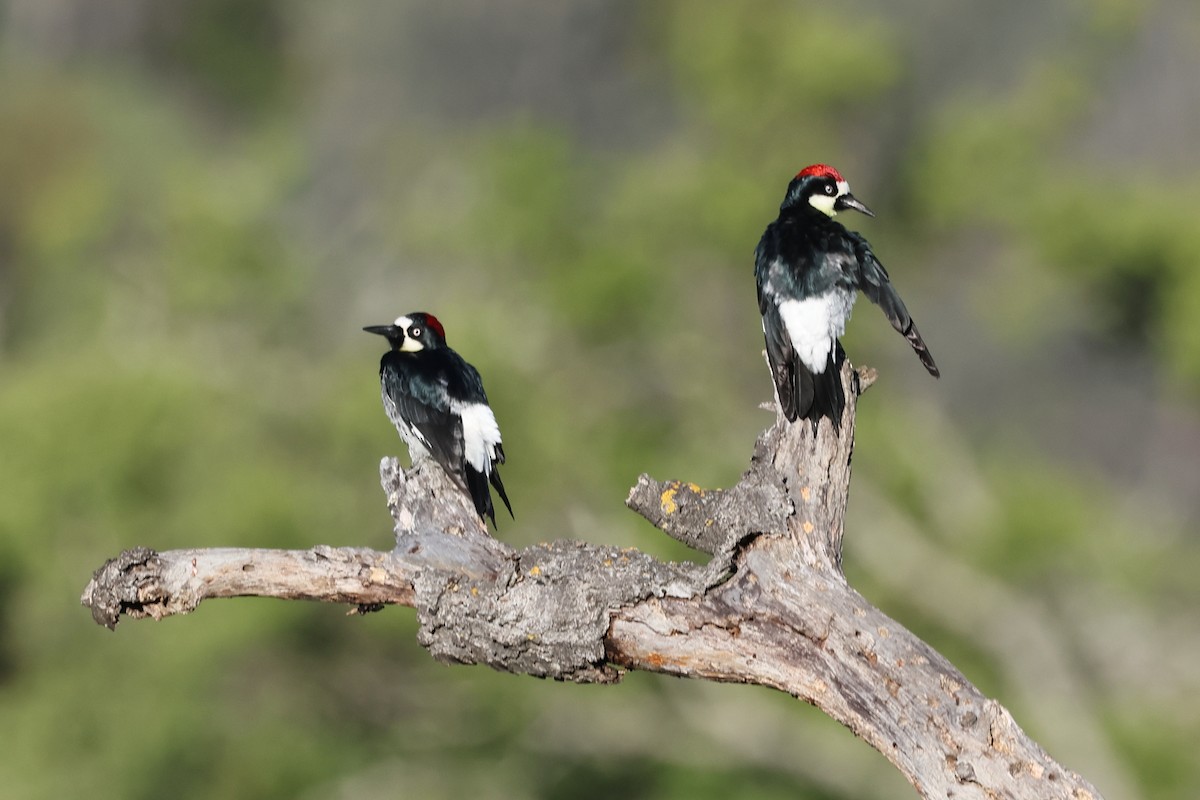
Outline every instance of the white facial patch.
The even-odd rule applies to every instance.
[[[407,335],[407,331],[413,325],[413,320],[407,316],[401,316],[396,318],[393,324],[405,334],[399,348],[400,352],[418,352],[424,349],[423,344],[419,341],[413,339]]]
[[[461,416],[464,442],[464,457],[468,464],[486,476],[492,472],[492,462],[496,457],[496,447],[502,442],[498,425],[493,412],[488,405],[479,403],[461,404],[452,402],[450,409]]]
[[[822,192],[814,195],[809,198],[809,202],[813,207],[831,217],[836,216],[837,212],[835,208],[836,200],[840,197],[849,193],[848,181],[840,181],[836,183],[837,193],[834,195],[829,195]]]
[[[793,347],[802,363],[814,374],[822,374],[825,370],[836,339],[844,334],[857,293],[847,289],[837,288],[821,296],[804,300],[787,300],[780,304],[779,312]]]

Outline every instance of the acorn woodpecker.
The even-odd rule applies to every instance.
[[[408,447],[412,462],[431,456],[470,497],[481,517],[497,523],[488,483],[494,487],[512,516],[512,508],[496,467],[505,461],[498,424],[488,403],[479,372],[446,344],[444,328],[437,318],[421,311],[398,317],[391,325],[364,326],[363,331],[384,336],[391,346],[380,362],[381,395],[385,411]]]
[[[824,415],[838,428],[845,401],[839,371],[844,355],[837,338],[843,334],[859,289],[882,309],[895,329],[905,336],[930,374],[939,378],[939,370],[887,273],[864,238],[832,219],[840,210],[853,209],[872,217],[873,213],[850,193],[847,182],[836,169],[819,163],[801,170],[789,184],[777,219],[767,227],[755,251],[755,277],[768,358],[782,409],[789,422],[805,416],[815,427]]]

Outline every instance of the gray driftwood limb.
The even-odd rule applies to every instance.
[[[345,603],[362,612],[391,604],[415,607],[420,623],[419,642],[445,663],[487,664],[497,670],[582,682],[613,682],[628,668],[703,679],[771,686],[814,705],[855,732],[892,762],[924,798],[1051,798],[1099,800],[1100,794],[1083,777],[1061,766],[1023,732],[1002,705],[982,695],[951,663],[848,586],[840,565],[857,396],[875,377],[845,365],[842,374],[848,403],[840,425],[777,422],[759,438],[748,470],[733,488],[710,491],[682,481],[658,481],[642,475],[626,503],[666,533],[711,556],[707,564],[664,563],[635,550],[562,541],[515,550],[489,536],[470,504],[435,465],[424,461],[406,474],[395,459],[384,458],[379,469],[397,540],[393,551],[320,547],[304,551],[207,549],[155,552],[144,547],[126,551],[97,570],[81,597],[97,622],[113,629],[121,616],[158,618],[191,612],[203,599],[251,595]]]

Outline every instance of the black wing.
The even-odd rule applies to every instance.
[[[777,303],[770,295],[768,288],[771,278],[772,263],[775,259],[764,245],[771,232],[769,229],[755,251],[755,269],[759,307],[761,315],[768,358],[780,405],[786,418],[790,421],[796,421],[802,408],[807,411],[814,394],[812,376],[797,357],[779,312]]]
[[[413,381],[411,372],[387,368],[386,363],[380,374],[384,387],[404,421],[417,433],[433,457],[462,489],[468,489],[465,473],[465,451],[461,417],[452,413],[444,379]]]
[[[903,302],[894,288],[886,270],[876,257],[865,239],[857,233],[847,232],[854,245],[858,274],[854,276],[858,289],[882,310],[894,328],[906,338],[929,373],[935,377],[940,377],[940,372],[921,335]]]

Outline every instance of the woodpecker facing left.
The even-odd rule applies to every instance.
[[[381,396],[386,413],[407,445],[413,463],[431,456],[470,498],[481,517],[497,524],[489,485],[494,488],[512,516],[512,508],[497,469],[505,460],[500,431],[477,370],[446,344],[444,328],[437,318],[422,311],[399,316],[392,324],[367,326],[362,330],[385,337],[390,347],[380,361]]]

